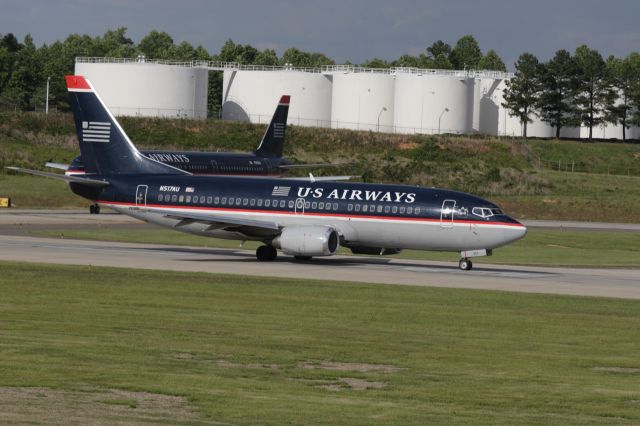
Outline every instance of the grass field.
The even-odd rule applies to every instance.
[[[636,301],[463,290],[287,280],[270,278],[8,263],[1,263],[0,361],[0,421],[38,423],[77,409],[78,401],[94,400],[82,406],[84,417],[94,422],[143,422],[154,411],[167,410],[170,396],[184,402],[176,405],[173,421],[248,424],[416,424],[439,423],[474,424],[637,424],[640,419],[640,303]],[[30,392],[35,394],[27,408],[17,403]]]
[[[473,259],[476,265],[487,264],[502,264],[548,266],[603,267],[640,267],[640,233],[569,231],[534,229],[529,229],[527,236],[514,244],[495,250],[493,256]],[[107,241],[136,242],[229,248],[239,248],[240,241],[225,240],[201,237],[165,229],[132,229],[102,228],[79,230],[71,228],[58,228],[45,231],[32,232],[35,236],[89,239]],[[457,253],[443,253],[412,250],[406,250],[397,255],[389,257],[398,258],[428,260],[456,261],[460,258]],[[249,250],[255,250],[260,243],[247,241],[242,247]],[[350,250],[342,248],[340,254],[351,254]]]

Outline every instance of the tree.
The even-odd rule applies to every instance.
[[[266,49],[259,52],[256,56],[255,60],[255,64],[262,65],[270,66],[274,66],[278,65],[278,58],[275,50],[271,49]]]
[[[482,53],[478,43],[472,35],[465,35],[457,41],[456,45],[452,50],[449,58],[451,62],[456,69],[477,69],[481,59],[482,59]]]
[[[165,32],[160,32],[153,30],[141,40],[138,46],[139,50],[149,59],[170,59],[174,53],[174,45],[172,37]]]
[[[440,52],[432,61],[432,67],[435,69],[453,69],[453,65],[445,54],[441,53]]]
[[[482,70],[489,70],[506,72],[506,67],[504,63],[500,57],[495,50],[492,49],[487,52],[487,54],[479,61],[478,68]]]
[[[607,72],[613,91],[617,96],[611,99],[613,101],[606,108],[607,120],[612,123],[621,125],[623,133],[623,141],[626,140],[626,131],[630,126],[633,104],[632,106],[635,91],[639,88],[640,70],[640,54],[634,53],[624,59],[620,59],[610,56],[606,62]]]
[[[391,64],[387,61],[383,59],[378,58],[374,58],[370,60],[368,60],[362,64],[362,67],[367,68],[374,68],[387,69],[391,67]]]
[[[529,53],[523,53],[518,59],[515,64],[516,71],[514,78],[505,80],[506,88],[504,92],[504,101],[501,105],[509,110],[511,116],[518,117],[523,127],[522,137],[527,137],[527,124],[533,121],[530,116],[538,100],[540,90],[539,75],[539,61],[535,56]]]
[[[323,54],[319,53],[301,51],[294,47],[286,50],[283,54],[280,60],[281,64],[290,64],[295,67],[318,68],[324,65],[333,65],[335,62]]]
[[[442,55],[448,59],[451,53],[451,46],[441,40],[438,40],[429,47],[426,50],[429,58],[433,60],[437,58],[438,56]]]
[[[252,46],[247,44],[247,45],[236,44],[230,39],[228,39],[223,46],[217,59],[224,62],[234,62],[240,64],[253,64],[255,61],[258,54],[258,50]]]
[[[604,61],[601,55],[596,50],[590,49],[584,44],[576,49],[574,57],[578,68],[577,95],[575,99],[577,116],[583,124],[589,128],[589,140],[592,140],[593,131],[593,127],[606,122],[606,106],[612,104],[615,94],[607,77],[607,69]]]
[[[558,50],[553,58],[541,67],[541,92],[537,106],[541,120],[548,123],[555,128],[556,134],[556,139],[560,137],[561,129],[568,126],[576,126],[580,124],[576,117],[574,103],[577,82],[576,77],[578,70],[575,62],[568,51],[564,50]]]

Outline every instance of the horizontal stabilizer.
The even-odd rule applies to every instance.
[[[65,171],[69,168],[69,164],[57,163],[51,162],[47,162],[45,165],[46,167],[63,170]]]
[[[44,172],[35,170],[26,169],[15,167],[6,167],[7,169],[18,172],[30,174],[38,176],[46,177],[63,181],[69,183],[73,182],[79,184],[94,187],[102,187],[107,186],[110,184],[108,181],[98,180],[93,179],[74,176],[63,175],[55,173]]]

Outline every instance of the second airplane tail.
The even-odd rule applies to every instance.
[[[283,151],[290,99],[290,95],[283,95],[280,100],[270,123],[270,124],[265,133],[260,144],[255,152],[255,155],[267,157],[282,157]]]
[[[73,114],[82,158],[87,174],[111,175],[116,174],[190,174],[181,170],[145,157],[138,151],[88,80],[81,76],[66,76],[66,81],[69,94],[70,104]]]

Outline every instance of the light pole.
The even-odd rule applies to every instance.
[[[449,112],[449,110],[446,106],[440,115],[438,121],[438,134],[440,134],[441,128],[441,119],[443,115],[447,112]]]
[[[387,108],[384,106],[383,106],[378,115],[377,120],[377,130],[379,133],[379,123],[381,115],[384,111],[387,111]]]
[[[49,110],[49,90],[50,78],[52,77],[47,77],[46,94],[46,100],[45,113],[48,114]]]

